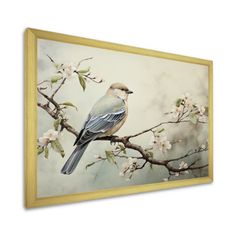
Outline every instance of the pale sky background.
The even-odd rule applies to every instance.
[[[119,82],[126,84],[135,93],[129,96],[129,115],[125,124],[116,134],[120,136],[134,134],[151,127],[163,121],[170,120],[170,116],[164,115],[164,113],[170,111],[177,98],[186,92],[190,93],[194,101],[207,107],[208,101],[208,67],[206,66],[176,61],[109,50],[39,39],[38,44],[38,81],[49,79],[55,74],[55,69],[46,54],[50,55],[57,63],[63,63],[72,62],[76,64],[82,59],[93,56],[93,60],[87,61],[81,65],[81,69],[91,66],[92,73],[104,79],[105,83],[97,84],[92,82],[88,83],[85,92],[83,92],[78,79],[67,80],[65,84],[55,98],[59,102],[69,101],[78,107],[78,111],[68,108],[69,122],[79,131],[94,103],[103,95],[112,83]],[[42,155],[38,156],[37,192],[39,197],[53,196],[92,191],[123,186],[159,182],[168,176],[167,170],[159,165],[150,170],[148,165],[143,169],[134,173],[133,177],[129,182],[119,176],[119,168],[106,162],[97,164],[85,170],[85,166],[94,160],[94,154],[105,156],[104,150],[113,150],[109,142],[97,141],[90,144],[73,174],[67,176],[60,173],[62,167],[73,150],[74,136],[66,131],[59,137],[67,155],[62,159],[59,154],[51,150],[47,161]],[[160,159],[169,158],[175,158],[186,153],[190,149],[194,148],[207,141],[208,129],[207,124],[195,126],[191,124],[165,125],[165,133],[169,140],[180,139],[184,142],[174,146],[167,154],[155,153],[155,157]],[[38,107],[38,137],[42,136],[44,132],[53,127],[53,121],[47,113]],[[148,133],[131,140],[147,148],[152,134]],[[199,155],[203,160],[201,164],[206,163],[208,152]],[[195,177],[192,174],[185,177],[181,176],[175,179]],[[207,170],[201,171],[201,176],[207,175]],[[123,159],[117,163],[121,169]],[[132,150],[127,153],[134,154]],[[43,101],[40,96],[39,101]]]

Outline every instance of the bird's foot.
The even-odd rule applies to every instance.
[[[110,143],[112,146],[114,144],[115,146],[116,140],[115,139],[120,136],[113,136],[115,135],[111,136]]]

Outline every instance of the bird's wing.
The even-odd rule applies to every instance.
[[[97,137],[109,130],[120,122],[125,116],[126,112],[125,108],[124,103],[121,99],[121,102],[120,99],[116,98],[116,99],[111,100],[109,104],[110,108],[108,107],[107,106],[107,101],[105,101],[106,107],[105,105],[104,109],[100,109],[100,112],[99,112],[93,108],[84,126],[74,144],[79,145],[84,145],[89,142],[93,140]],[[97,107],[102,107],[101,105],[101,101],[100,101]]]
[[[118,111],[111,113],[106,114],[102,116],[94,117],[92,117],[86,125],[85,129],[91,131],[89,132],[98,133],[104,133],[109,130],[121,121],[125,116],[125,109],[124,107]]]
[[[76,139],[75,144],[78,145],[82,145],[86,144],[91,141],[100,136],[100,134],[104,133],[109,130],[120,122],[125,116],[125,109],[121,109],[119,112],[109,113],[105,115],[96,117],[91,117],[87,122],[83,130],[81,130],[81,135]]]

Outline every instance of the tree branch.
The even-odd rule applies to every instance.
[[[37,88],[38,92],[47,100],[48,100],[48,102],[53,104],[58,111],[60,110],[60,107],[58,103],[51,97],[50,97],[41,91],[40,88]],[[47,105],[48,107],[48,104]]]
[[[194,160],[192,163],[187,166],[177,168],[172,165],[173,162],[176,162],[188,157],[204,151],[208,151],[208,148],[199,148],[192,150],[188,151],[185,155],[175,158],[171,158],[166,160],[162,160],[154,159],[150,152],[141,146],[130,141],[130,139],[137,137],[148,132],[154,132],[154,130],[163,125],[171,124],[188,123],[190,122],[190,119],[186,119],[190,115],[183,109],[179,115],[176,121],[168,121],[162,122],[148,129],[142,131],[135,134],[122,137],[114,136],[104,137],[98,138],[95,140],[105,141],[109,141],[115,143],[121,143],[124,145],[124,149],[129,149],[137,151],[141,155],[135,158],[144,160],[144,164],[137,164],[134,171],[139,169],[143,169],[146,165],[148,163],[155,165],[164,166],[169,172],[171,176],[174,173],[180,173],[185,171],[192,170],[202,169],[208,166],[208,164],[198,166],[194,165],[197,163],[198,159]],[[66,79],[64,77],[59,85],[50,96],[41,91],[44,89],[39,87],[39,85],[51,81],[46,80],[39,83],[37,89],[38,93],[44,97],[47,101],[47,103],[43,104],[39,102],[37,104],[40,108],[47,112],[54,120],[60,119],[61,130],[65,129],[77,137],[79,136],[79,132],[78,132],[68,123],[68,119],[64,118],[63,109],[54,99],[55,96],[65,83]],[[90,74],[84,74],[83,76],[88,79],[92,80],[99,84],[102,80],[100,82],[95,80],[96,77],[90,77]],[[83,59],[79,62],[77,68],[79,67],[82,62],[88,60],[92,59],[92,57]],[[55,63],[51,57],[47,55],[51,62]],[[97,161],[93,162],[95,163],[100,162],[98,161],[107,159],[102,158]],[[120,151],[114,156],[119,157]],[[50,104],[52,104],[55,108],[51,109]],[[198,123],[206,123],[204,122],[198,121]],[[79,73],[78,70],[74,72]]]
[[[52,100],[55,95],[60,89],[65,82],[66,80],[66,78],[64,78],[58,87],[53,93],[51,96],[51,98]]]
[[[130,142],[130,139],[151,131],[165,124],[188,123],[186,122],[190,122],[186,120],[182,121],[180,120],[176,121],[172,121],[162,122],[150,128],[136,134],[122,137],[114,136],[110,136],[98,138],[96,140],[104,141],[108,141],[116,143],[121,143],[123,144],[125,148],[131,149],[137,151],[142,156],[137,158],[145,160],[144,164],[140,166],[139,166],[135,169],[140,169],[144,168],[147,162],[148,162],[155,165],[165,166],[168,170],[170,172],[177,172],[179,173],[183,171],[191,170],[200,169],[204,168],[208,166],[208,164],[203,166],[196,166],[198,167],[191,165],[187,167],[189,168],[176,168],[169,164],[169,163],[180,160],[193,155],[207,150],[207,148],[205,149],[195,149],[194,151],[190,150],[184,155],[180,157],[173,159],[173,158],[166,160],[160,160],[154,159],[151,157],[149,152],[145,150],[139,145]],[[73,134],[77,137],[78,137],[79,133],[64,119],[62,119],[61,122],[62,129],[64,128],[69,132]],[[53,119],[59,119],[59,115],[57,111],[53,112],[49,106],[38,103],[38,106],[45,110]],[[42,92],[38,89],[39,93],[55,106],[56,110],[60,110],[60,107],[58,103],[56,103],[54,99],[48,96]]]
[[[78,137],[79,133],[70,125],[66,119],[61,119],[60,124],[63,130],[65,128],[67,131],[73,134],[77,137]],[[47,104],[44,105],[38,102],[37,105],[48,113],[52,118],[56,120],[60,118],[58,112],[54,112],[48,105],[47,107]]]
[[[153,159],[149,152],[145,151],[142,147],[129,141],[130,137],[136,137],[136,135],[132,135],[134,136],[128,136],[122,137],[112,136],[100,138],[99,138],[95,140],[100,140],[116,142],[122,143],[124,146],[126,148],[134,150],[140,153],[142,158],[138,158],[146,161],[144,162],[148,162],[155,165],[165,166],[168,170],[170,172],[178,172],[178,173],[189,170],[201,169],[206,167],[209,165],[208,164],[201,166],[197,166],[199,167],[192,166],[196,163],[193,163],[186,168],[176,168],[169,164],[172,162],[177,161],[201,152],[206,151],[209,149],[207,148],[200,148],[193,150],[195,151],[190,150],[184,155],[180,157],[176,158],[171,158],[167,160],[161,160]],[[146,164],[142,166],[142,168],[136,168],[138,169],[142,169]],[[139,132],[138,135],[142,134],[144,132]],[[150,131],[150,128],[149,130],[145,130],[146,132]]]
[[[172,121],[162,122],[157,125],[154,126],[141,132],[137,133],[138,134],[128,136],[128,138],[133,138],[148,132],[153,131],[153,129],[155,129],[161,126],[161,125],[168,124],[174,124],[183,123],[187,123],[190,121],[186,120],[181,121],[183,120],[178,120],[176,121]]]

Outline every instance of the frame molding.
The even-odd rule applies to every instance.
[[[101,41],[51,32],[28,28],[25,30],[24,41],[24,75],[25,77],[24,84],[24,154],[25,162],[25,204],[26,208],[36,207],[55,204],[69,203],[87,200],[124,195],[152,191],[201,184],[211,183],[213,180],[213,63],[211,60],[207,60],[191,57],[168,53],[147,49]],[[113,189],[99,190],[95,192],[90,192],[42,198],[37,198],[37,163],[35,158],[37,155],[36,151],[37,143],[37,94],[36,90],[37,82],[37,39],[44,39],[87,46],[107,49],[143,55],[191,63],[209,66],[208,67],[209,77],[208,76],[209,122],[208,134],[209,132],[208,168],[209,176],[205,177],[182,180],[178,180],[167,182],[155,183],[149,184],[115,188]]]

